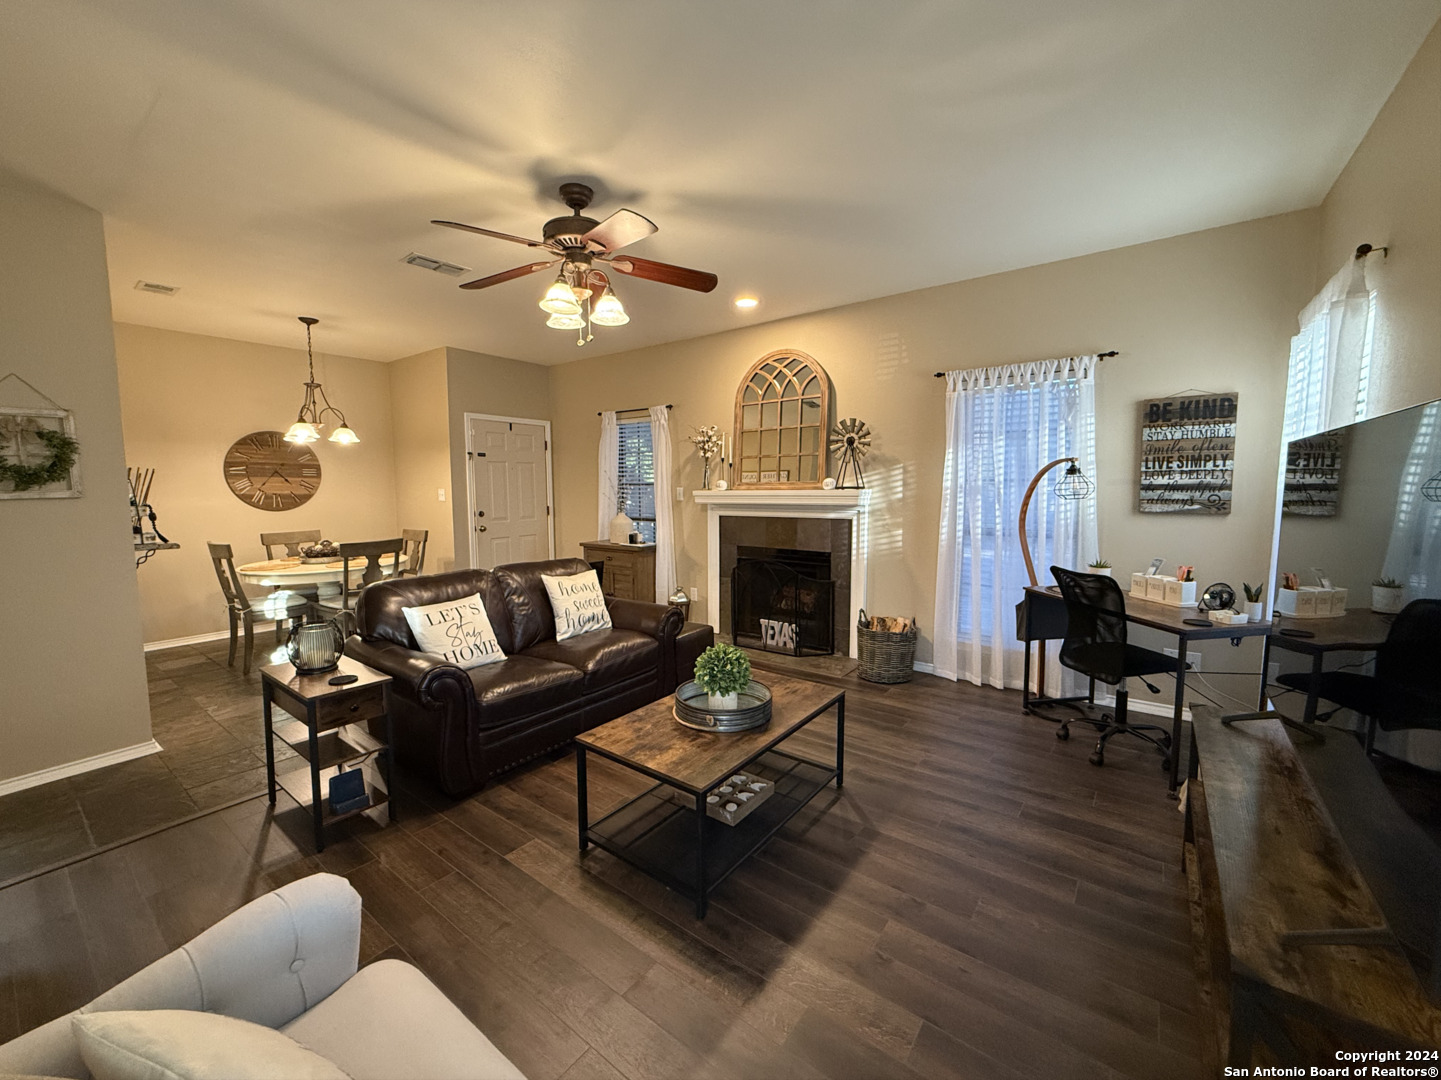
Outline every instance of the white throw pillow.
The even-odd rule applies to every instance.
[[[478,594],[470,597],[423,607],[404,607],[402,611],[422,652],[438,655],[464,669],[500,662],[506,659],[488,617],[482,598]]]
[[[83,1060],[96,1080],[275,1080],[351,1080],[338,1066],[278,1031],[254,1023],[212,1013],[177,1010],[99,1012],[78,1014],[71,1021]]]
[[[579,574],[563,577],[542,576],[554,614],[557,641],[600,630],[610,629],[612,625],[597,575],[592,569]]]

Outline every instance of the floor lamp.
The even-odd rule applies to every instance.
[[[1026,525],[1030,501],[1040,481],[1049,471],[1065,463],[1068,467],[1054,489],[1057,497],[1068,500],[1079,500],[1088,497],[1094,489],[1094,485],[1079,468],[1078,459],[1074,457],[1064,457],[1049,462],[1036,473],[1025,492],[1020,509],[1018,523],[1019,538],[1024,561],[1032,588],[1038,585],[1029,548]],[[1037,694],[1044,698],[1044,680],[1046,661],[1046,644],[1043,639],[1039,644]],[[1030,681],[1030,672],[1026,671],[1023,676],[1026,683]]]
[[[1090,496],[1095,486],[1080,470],[1077,457],[1064,457],[1048,463],[1035,474],[1024,494],[1019,514],[1018,527],[1022,553],[1031,586],[1036,587],[1038,583],[1030,553],[1026,529],[1027,516],[1032,497],[1041,479],[1051,470],[1062,464],[1068,464],[1067,469],[1056,485],[1055,492],[1059,498],[1069,500],[1080,500]]]

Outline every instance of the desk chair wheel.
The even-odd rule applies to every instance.
[[[1162,757],[1161,766],[1162,773],[1169,773],[1172,763],[1171,756],[1167,755]]]
[[[1090,763],[1096,766],[1103,766],[1104,762],[1104,757],[1103,744],[1098,744],[1097,748],[1089,757]]]
[[[1056,732],[1056,737],[1058,740],[1065,741],[1069,739],[1070,735],[1069,728],[1065,726],[1060,726]]]

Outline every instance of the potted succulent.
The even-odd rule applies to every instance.
[[[1243,588],[1246,598],[1245,612],[1250,622],[1258,622],[1262,620],[1263,610],[1262,600],[1265,586],[1264,580],[1254,586],[1243,582]]]
[[[707,694],[707,707],[714,711],[736,710],[739,706],[739,693],[747,687],[751,680],[751,664],[743,650],[731,644],[722,642],[708,648],[696,659],[694,680]]]
[[[1110,577],[1112,574],[1112,565],[1109,561],[1098,558],[1087,564],[1088,571],[1093,574]]]
[[[1399,613],[1403,605],[1403,582],[1389,577],[1382,577],[1372,581],[1372,595],[1371,610],[1376,613],[1389,614]]]

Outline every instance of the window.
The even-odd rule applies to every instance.
[[[1377,293],[1366,285],[1364,261],[1357,257],[1341,269],[1300,315],[1300,330],[1291,342],[1282,439],[1284,443],[1365,417],[1367,413],[1377,312]]]
[[[622,420],[618,422],[618,485],[620,509],[633,521],[644,542],[654,544],[656,537],[656,523],[654,461],[651,427],[648,419]]]

